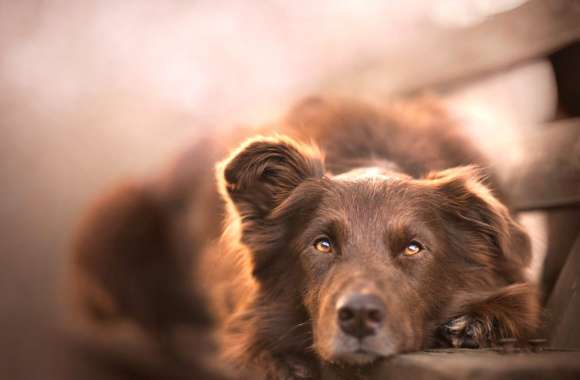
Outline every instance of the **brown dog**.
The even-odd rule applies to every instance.
[[[201,311],[192,304],[204,304],[215,324],[220,351],[230,367],[239,368],[261,378],[317,378],[322,366],[360,366],[394,354],[439,346],[484,347],[503,337],[524,338],[538,326],[539,310],[536,289],[527,282],[523,272],[530,258],[530,240],[500,200],[492,173],[474,167],[486,165],[438,105],[429,100],[377,109],[350,102],[310,99],[297,106],[269,137],[251,137],[217,166],[217,187],[210,177],[212,162],[228,144],[215,144],[216,150],[199,151],[176,168],[172,180],[151,186],[134,186],[118,192],[99,204],[81,232],[76,258],[83,286],[78,296],[93,317],[131,319],[153,332],[194,321]],[[226,226],[222,233],[221,218],[224,213]]]

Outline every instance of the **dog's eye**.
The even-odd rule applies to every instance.
[[[422,251],[425,248],[418,242],[413,240],[409,243],[406,246],[403,253],[406,256],[412,256]]]
[[[333,246],[331,241],[327,238],[319,238],[314,242],[314,246],[316,250],[322,253],[328,254],[333,252]]]

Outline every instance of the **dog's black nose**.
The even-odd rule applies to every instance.
[[[343,332],[349,335],[361,338],[375,334],[378,328],[381,326],[384,319],[384,304],[380,298],[371,294],[352,294],[346,297],[340,299],[337,305],[337,315],[339,325]]]

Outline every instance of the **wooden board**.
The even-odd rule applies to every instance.
[[[546,315],[547,317],[546,332],[551,336],[551,345],[555,347],[566,348],[580,348],[580,236],[579,236],[571,253],[570,253],[557,281],[547,305]]]
[[[426,23],[422,24],[421,31],[413,39],[403,35],[405,44],[390,51],[383,51],[380,59],[368,62],[359,62],[348,71],[327,79],[326,89],[332,92],[373,99],[427,89],[448,87],[484,74],[507,68],[534,58],[548,55],[557,49],[580,38],[580,5],[578,1],[562,0],[532,0],[522,6],[508,12],[496,15],[472,27],[447,29]]]
[[[519,160],[511,162],[508,172],[511,173],[506,186],[513,200],[515,208],[519,210],[531,210],[565,206],[580,205],[580,119],[572,119],[550,124],[533,134],[526,137],[523,143],[526,154]]]
[[[580,352],[560,352],[548,351],[540,353],[521,353],[503,354],[492,351],[478,350],[440,350],[436,351],[410,354],[399,356],[387,361],[368,374],[368,379],[379,380],[385,379],[394,380],[412,379],[417,380],[425,379],[434,380],[467,379],[471,380],[488,379],[500,380],[523,379],[529,380],[580,379]]]

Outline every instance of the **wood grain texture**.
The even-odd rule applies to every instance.
[[[555,379],[570,380],[580,378],[580,352],[548,351],[537,353],[522,352],[507,354],[490,350],[474,350],[459,349],[455,350],[438,350],[401,355],[385,361],[371,369],[350,374],[350,377],[339,377],[331,371],[326,372],[324,379],[352,379],[357,378],[375,380],[404,380],[408,379],[419,380],[485,380],[489,379],[500,380],[526,379],[533,380]]]

